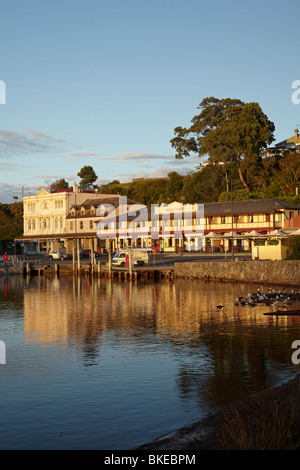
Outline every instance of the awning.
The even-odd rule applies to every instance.
[[[213,232],[211,232],[207,234],[203,237],[208,238],[220,239],[223,237]]]

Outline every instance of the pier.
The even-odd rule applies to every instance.
[[[47,264],[40,264],[26,263],[26,265],[21,268],[19,273],[28,276],[54,275],[59,276],[71,275],[87,277],[108,278],[120,281],[136,281],[140,279],[156,281],[155,280],[167,279],[172,280],[174,277],[174,269],[168,268],[145,268],[128,270],[119,268],[114,269],[104,264],[99,263],[92,268],[87,265],[75,266],[56,263],[51,265]]]
[[[50,262],[43,257],[39,259],[16,259],[9,263],[0,263],[0,275],[10,275],[19,274],[27,276],[44,276],[49,274],[57,276],[85,276],[103,278],[110,278],[120,282],[131,280],[135,281],[139,279],[157,281],[161,279],[172,280],[176,279],[197,280],[211,282],[222,282],[270,284],[300,287],[300,260],[263,261],[257,260],[248,260],[241,257],[235,259],[235,261],[221,259],[211,259],[207,257],[186,259],[179,256],[171,262],[165,258],[163,262],[145,266],[115,267],[110,263],[103,260],[93,263],[73,263],[64,261]]]

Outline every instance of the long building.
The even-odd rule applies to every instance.
[[[184,204],[176,202],[159,206],[146,207],[138,202],[113,194],[98,194],[94,192],[84,192],[75,185],[72,189],[52,193],[42,190],[34,196],[24,196],[24,234],[19,240],[24,244],[24,252],[54,251],[62,247],[71,253],[75,245],[81,249],[93,249],[99,252],[104,252],[108,245],[114,250],[129,246],[142,247],[150,247],[156,252],[211,251],[224,251],[232,249],[232,243],[235,251],[250,251],[251,241],[246,236],[251,232],[265,235],[277,229],[289,228],[294,229],[299,226],[300,214],[300,205],[274,199],[246,200],[200,204]],[[234,234],[245,235],[242,239]]]

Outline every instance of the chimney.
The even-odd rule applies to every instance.
[[[299,137],[299,133],[298,129],[295,129],[295,137],[298,138]]]

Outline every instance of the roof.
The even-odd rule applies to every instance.
[[[239,214],[262,213],[266,213],[275,212],[278,210],[300,210],[300,205],[276,199],[254,199],[250,200],[238,200],[222,202],[210,203],[204,203],[204,210],[205,216],[213,216],[230,214]]]
[[[234,215],[262,213],[273,213],[277,211],[288,210],[300,210],[300,205],[276,199],[253,199],[251,200],[244,200],[207,203],[204,204],[204,216],[207,217],[211,216],[232,215],[232,211]],[[143,220],[151,219],[151,208],[148,207],[147,210],[143,210],[134,212],[128,211],[126,215],[128,221],[133,220],[138,217],[140,221]],[[110,216],[106,217],[105,221],[107,222],[120,219],[114,213]],[[171,220],[175,213],[171,211],[167,213],[170,217]],[[162,213],[157,217],[162,218]]]
[[[99,205],[106,204],[110,204],[115,206],[113,207],[117,207],[119,205],[120,199],[123,196],[115,195],[110,195],[106,194],[108,195],[103,195],[103,198],[92,199],[88,199],[83,202],[84,203],[78,204],[77,205],[78,207],[82,206],[86,206],[93,207],[91,206],[98,207]],[[126,198],[126,200],[127,204],[131,205],[136,204],[141,204],[140,202]]]

